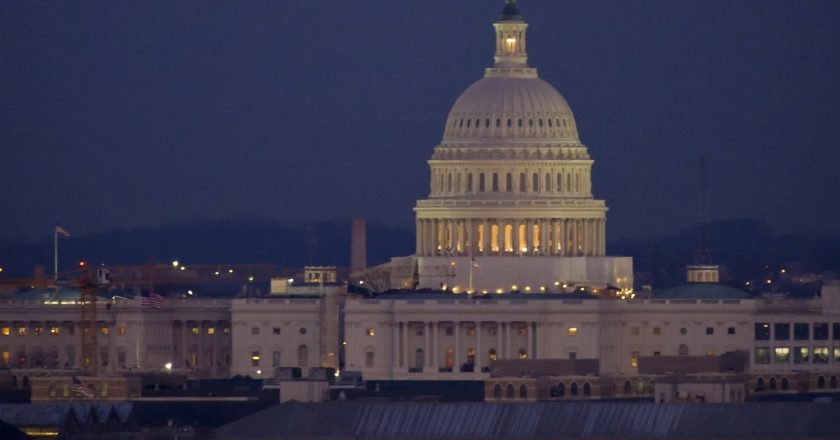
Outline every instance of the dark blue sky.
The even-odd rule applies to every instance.
[[[344,219],[360,215],[384,224],[413,228],[413,201],[428,194],[428,159],[442,134],[443,122],[455,98],[492,63],[493,37],[491,23],[504,6],[502,0],[348,1],[0,1],[0,237],[49,235],[54,219],[73,232],[176,223],[193,219],[250,216],[281,221]],[[521,9],[528,22],[530,63],[568,99],[595,164],[594,193],[610,205],[608,235],[614,238],[675,231],[696,220],[699,155],[709,158],[711,218],[752,217],[766,220],[776,231],[840,231],[840,176],[840,1],[624,1],[521,0]]]

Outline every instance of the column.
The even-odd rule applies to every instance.
[[[474,227],[472,219],[466,219],[466,232],[465,247],[466,255],[470,257],[474,256],[474,248],[475,244],[473,238],[474,234],[473,227]]]
[[[439,367],[438,356],[438,345],[437,341],[438,339],[436,322],[430,322],[432,333],[432,352],[430,356],[431,360],[431,367],[433,367],[433,372],[437,372]]]
[[[527,332],[528,338],[527,349],[528,359],[535,359],[534,340],[534,322],[527,322]]]
[[[526,242],[527,252],[529,255],[532,254],[533,248],[533,219],[526,219]]]
[[[514,251],[513,254],[518,256],[521,252],[522,245],[519,241],[519,230],[521,222],[518,220],[514,220],[513,225],[513,229],[512,238]]]
[[[400,362],[400,358],[399,353],[400,353],[399,344],[399,336],[400,324],[395,322],[391,323],[392,331],[392,348],[393,352],[392,359],[392,366],[391,370],[392,376],[398,370]]]
[[[424,322],[424,355],[423,364],[419,367],[424,367],[429,366],[429,362],[431,357],[430,348],[430,338],[431,322]]]
[[[540,241],[540,253],[543,255],[549,255],[549,251],[548,228],[549,222],[545,219],[540,220],[540,232],[541,236]]]
[[[542,344],[541,337],[541,328],[542,326],[540,322],[535,322],[534,331],[535,347],[535,351],[534,358],[536,359],[538,355],[543,357],[543,350],[544,348]]]
[[[483,224],[482,239],[483,249],[480,255],[487,255],[489,248],[489,223],[487,219],[483,219]]]
[[[418,218],[416,221],[416,239],[415,252],[419,255],[423,255],[422,244],[422,221]]]
[[[408,366],[408,353],[409,349],[408,342],[408,320],[402,324],[402,362],[401,367],[405,370]]]
[[[475,364],[475,372],[481,373],[483,354],[481,346],[481,321],[476,321],[476,346],[475,351],[476,349]]]
[[[600,223],[600,233],[602,238],[601,239],[601,247],[600,251],[601,255],[606,255],[606,240],[605,225],[606,219],[602,219]]]
[[[501,322],[496,321],[496,334],[497,338],[496,345],[496,349],[497,359],[503,359],[502,346],[502,336],[503,328]]]
[[[454,359],[453,372],[460,372],[460,364],[461,366],[460,359],[460,321],[456,321],[454,324],[455,346],[454,355]]]
[[[504,359],[510,359],[511,357],[511,352],[510,348],[511,342],[510,328],[511,324],[510,322],[506,322],[505,325],[506,340],[505,341],[505,352]]]
[[[570,242],[570,256],[577,256],[578,235],[577,220],[570,220],[571,233]]]

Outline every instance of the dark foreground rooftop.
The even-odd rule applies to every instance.
[[[274,406],[216,430],[214,439],[381,439],[385,440],[433,438],[440,439],[716,439],[840,439],[840,403],[755,403],[735,405],[717,404],[575,403],[535,403],[531,404],[408,402],[350,402],[310,404],[292,402]]]

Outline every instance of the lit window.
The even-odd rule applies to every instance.
[[[223,329],[223,333],[226,334],[230,334],[231,330],[230,327],[224,327]]]
[[[518,357],[520,360],[524,360],[528,359],[528,356],[526,351],[524,348],[520,348],[518,352]]]
[[[4,336],[10,336],[11,334],[11,328],[9,327],[2,327],[2,329],[0,329],[0,334],[2,334]]]
[[[258,367],[260,364],[260,359],[261,359],[259,351],[252,351],[251,356],[251,363],[252,367]]]
[[[570,336],[576,336],[578,332],[578,328],[576,327],[569,327],[567,331],[569,337]]]
[[[39,326],[35,326],[33,329],[33,334],[37,336],[37,335],[41,335],[43,332],[43,327]]]
[[[366,330],[366,335],[369,336],[374,336],[376,335],[375,328],[369,327]]]
[[[109,335],[110,331],[110,328],[107,326],[104,326],[100,327],[100,333],[103,335]]]
[[[754,336],[755,340],[770,340],[770,323],[755,323],[754,328],[755,332]]]
[[[818,363],[821,364],[825,364],[829,362],[829,351],[828,347],[813,347],[813,357],[814,357],[813,361],[816,365]]]
[[[785,364],[789,363],[790,359],[790,347],[776,347],[774,350],[774,358],[773,363],[781,363]]]
[[[804,364],[809,363],[809,355],[810,349],[807,347],[796,347],[794,350],[794,364]]]
[[[192,327],[191,329],[191,333],[194,335],[198,335],[200,333],[200,329],[197,327]]]
[[[209,335],[214,335],[215,333],[215,328],[213,327],[209,327],[206,329],[206,333]]]
[[[60,333],[60,328],[57,326],[50,326],[49,329],[50,334],[53,335],[59,335]]]
[[[833,350],[833,358],[835,363],[840,363],[840,347],[834,347]]]
[[[120,326],[118,329],[118,335],[121,336],[125,336],[126,332],[126,327],[124,326]]]
[[[638,368],[638,363],[639,351],[632,351],[631,354],[631,366],[634,368]]]

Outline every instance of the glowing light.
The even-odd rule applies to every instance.
[[[4,268],[2,267],[0,267],[0,272],[1,274],[4,270]]]
[[[86,261],[82,260],[78,262],[80,268],[81,267],[85,267],[87,265]]]
[[[530,286],[526,286],[525,289],[526,292],[528,292],[532,289],[531,288]]]
[[[766,280],[767,285],[768,284],[770,284],[773,282],[771,281],[773,280],[770,279]]]
[[[186,269],[186,267],[185,266],[181,266],[180,269],[181,271],[185,271]]]
[[[229,270],[228,268],[228,273],[231,274],[235,271],[231,268]]]
[[[542,292],[545,292],[546,291],[546,287],[544,286],[540,286],[539,290]]]
[[[511,288],[511,290],[518,290],[518,286],[516,285],[512,285]]]
[[[336,378],[339,378],[340,374],[340,370],[337,369],[334,374],[335,379]]]
[[[563,283],[565,284],[562,284],[562,286],[564,289],[567,288],[567,284]]]
[[[559,286],[560,284],[560,282],[559,281],[555,281],[554,284],[555,286]]]
[[[187,293],[188,295],[192,295],[194,294],[193,290],[188,290]]]
[[[360,280],[359,283],[360,285],[364,285],[364,281],[362,280]]]
[[[258,369],[257,371],[256,369],[256,373],[257,375],[261,375],[262,374],[262,370],[261,369]]]
[[[215,276],[219,276],[220,274],[220,272],[219,271],[215,271],[214,274]]]
[[[255,278],[254,276],[249,276],[248,279],[249,282],[253,282]]]
[[[502,294],[503,292],[503,290],[501,289],[497,289],[496,292],[498,294]]]
[[[172,362],[168,362],[164,364],[164,368],[167,370],[171,370],[172,368]]]
[[[173,260],[171,263],[172,266],[176,268],[180,265],[180,262],[177,260]]]
[[[784,273],[782,274],[786,273],[786,270],[785,269],[781,269],[781,273]]]
[[[486,290],[482,290],[482,294],[486,294],[489,292]]]
[[[456,266],[456,262],[455,261],[451,261],[450,264],[451,267],[455,267]]]

